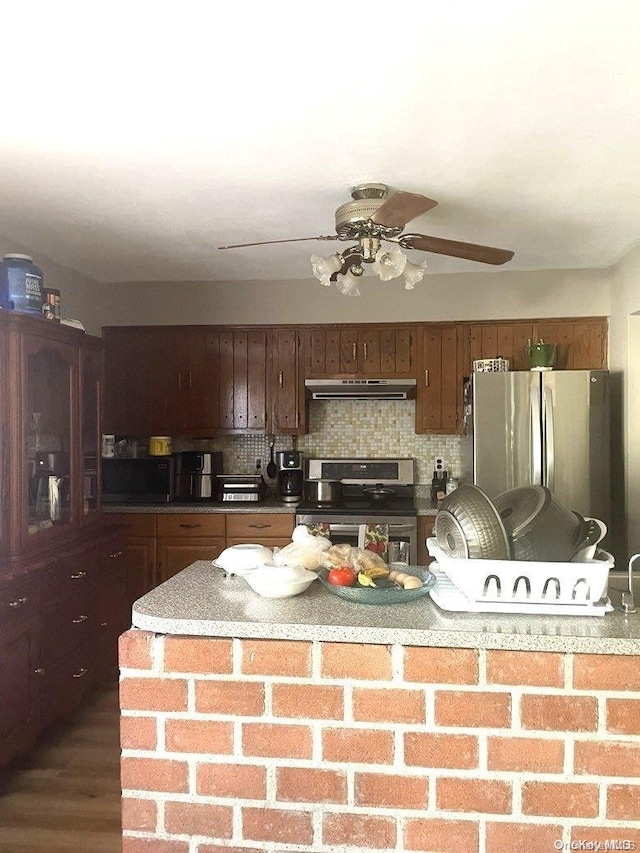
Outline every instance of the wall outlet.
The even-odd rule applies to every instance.
[[[435,457],[433,464],[433,470],[439,474],[447,470],[446,462],[444,458],[440,457]]]

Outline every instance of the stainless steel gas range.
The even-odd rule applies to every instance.
[[[390,541],[409,541],[410,564],[417,565],[417,513],[415,499],[415,460],[411,458],[322,458],[307,460],[305,475],[306,481],[323,480],[341,480],[341,494],[335,503],[313,503],[305,499],[296,509],[296,524],[326,524],[329,528],[329,537],[333,543],[348,542],[356,547],[362,525],[382,524],[388,527]]]

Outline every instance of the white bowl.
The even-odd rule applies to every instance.
[[[317,577],[316,573],[308,571],[301,567],[278,567],[265,565],[245,575],[245,580],[254,591],[263,597],[272,598],[283,598],[295,596],[305,591]]]
[[[273,552],[265,546],[258,544],[246,543],[231,546],[225,549],[216,560],[213,561],[215,565],[232,574],[242,575],[255,570],[264,563],[272,560],[273,556]]]

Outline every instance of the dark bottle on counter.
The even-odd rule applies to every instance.
[[[446,493],[446,487],[448,476],[448,472],[445,470],[433,471],[433,475],[431,487],[431,498],[432,506],[437,506],[438,502],[444,498]]]

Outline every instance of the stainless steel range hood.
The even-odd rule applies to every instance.
[[[416,379],[306,379],[305,384],[306,389],[313,400],[356,400],[367,399],[390,400],[405,400],[415,397]]]

